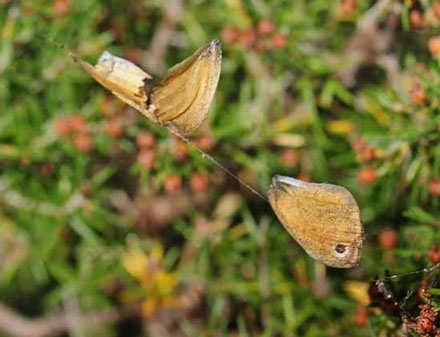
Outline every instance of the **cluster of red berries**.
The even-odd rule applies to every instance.
[[[55,122],[55,131],[58,136],[62,137],[71,135],[73,143],[78,150],[82,152],[88,152],[93,148],[93,144],[91,136],[89,135],[87,121],[80,115],[76,115],[69,117],[62,117],[58,118]]]
[[[137,158],[137,161],[141,168],[145,170],[152,170],[156,165],[156,155],[154,149],[155,143],[156,143],[154,134],[148,131],[144,131],[139,133],[136,140],[139,150]],[[170,173],[165,175],[164,182],[164,189],[171,194],[182,190],[183,182],[182,176],[176,173]],[[197,172],[191,178],[190,183],[191,189],[195,192],[202,192],[207,190],[208,184],[208,177],[205,173]],[[180,142],[176,142],[173,146],[172,153],[173,159],[178,163],[184,162],[188,157],[186,145]],[[195,141],[197,146],[205,152],[210,150],[215,144],[214,138],[206,135],[200,135]]]
[[[440,333],[436,324],[439,317],[439,314],[434,305],[432,305],[432,295],[426,291],[426,283],[420,286],[417,292],[419,300],[430,302],[419,305],[420,310],[419,315],[415,317],[401,310],[399,303],[393,297],[386,287],[385,283],[381,280],[374,280],[370,285],[368,289],[368,294],[372,305],[380,307],[383,312],[389,316],[400,317],[403,312],[403,322],[409,331],[417,333],[418,336],[425,337],[440,337]],[[355,323],[363,323],[362,317],[359,316],[361,311],[358,312],[354,315]]]
[[[425,91],[421,86],[422,85],[415,85],[413,89],[411,90],[410,95],[411,102],[417,105],[425,105],[427,102],[427,98],[428,98]]]
[[[420,311],[418,316],[416,317],[411,316],[408,314],[404,316],[404,322],[409,330],[414,332],[423,337],[429,337],[431,336],[440,337],[440,332],[436,332],[437,328],[436,323],[439,316],[435,308],[432,304],[432,296],[426,292],[426,288],[421,288],[423,295],[422,299],[429,301],[429,304],[423,304],[419,305]]]
[[[229,26],[222,30],[221,34],[223,42],[227,45],[233,45],[238,42],[247,49],[252,49],[260,53],[264,52],[269,49],[273,49],[277,50],[282,49],[287,46],[288,40],[285,34],[275,31],[275,26],[272,20],[262,18],[254,29],[251,28],[240,30],[237,27]]]
[[[362,139],[359,139],[354,142],[352,146],[354,151],[362,162],[370,162],[376,159],[376,154],[375,149],[368,144],[368,142]],[[372,166],[365,166],[359,170],[357,177],[358,181],[364,184],[371,184],[377,180],[377,174],[376,169]],[[428,191],[431,196],[436,197],[440,197],[440,179],[433,178],[429,182],[428,187]],[[417,100],[420,104],[427,97],[422,98],[423,93],[412,93],[420,98],[414,98],[413,101]]]
[[[353,141],[352,147],[357,156],[361,162],[370,162],[376,159],[376,155],[375,150],[365,139],[360,138]],[[357,176],[358,181],[364,184],[370,184],[377,180],[377,176],[376,171],[374,167],[370,166],[367,166],[360,169]]]

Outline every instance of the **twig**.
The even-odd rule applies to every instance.
[[[358,27],[358,31],[364,31],[369,30],[371,26],[377,24],[378,21],[381,15],[386,12],[386,11],[391,4],[393,0],[380,0],[374,4],[364,16],[362,20],[359,22]]]
[[[70,319],[67,314],[62,312],[45,316],[40,318],[32,319],[21,316],[20,314],[0,303],[0,330],[12,336],[19,337],[38,337],[53,336],[61,333],[69,329]],[[133,306],[120,309],[108,309],[86,313],[79,316],[82,326],[97,326],[110,323],[114,323],[137,314],[137,310]]]
[[[181,16],[182,10],[182,0],[168,0],[163,6],[164,11],[164,16],[152,39],[150,47],[143,57],[142,64],[148,69],[156,71],[163,69],[163,58],[167,48],[174,33],[176,23],[177,23]]]
[[[352,62],[338,70],[337,75],[346,86],[353,86],[355,83],[356,74],[361,66],[377,62],[378,57],[388,50],[392,42],[393,34],[392,30],[380,30],[378,23],[382,15],[383,15],[392,8],[392,0],[380,0],[374,5],[373,5],[358,24],[357,29],[349,39],[342,53],[342,58],[350,58]],[[384,65],[390,65],[389,61]],[[390,68],[389,70],[393,71],[395,68]]]

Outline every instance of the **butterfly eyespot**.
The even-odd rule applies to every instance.
[[[337,244],[334,248],[335,255],[339,257],[344,257],[348,252],[347,246],[342,244]]]

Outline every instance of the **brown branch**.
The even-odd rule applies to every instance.
[[[38,337],[53,336],[61,333],[69,329],[71,320],[66,313],[61,312],[44,316],[44,317],[32,319],[24,317],[15,311],[0,303],[0,331],[15,337]],[[83,327],[90,326],[94,326],[117,322],[129,317],[134,316],[138,313],[135,307],[131,306],[120,309],[109,309],[82,314],[78,317]]]
[[[393,12],[392,0],[378,0],[364,16],[357,26],[357,29],[349,39],[341,55],[343,59],[350,58],[351,62],[337,71],[337,75],[344,84],[351,87],[355,84],[356,74],[362,65],[371,64],[377,62],[377,58],[388,50],[393,40],[393,29],[383,30],[379,28],[379,19],[389,12]]]

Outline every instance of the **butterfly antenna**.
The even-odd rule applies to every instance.
[[[185,137],[172,128],[166,127],[167,130],[176,136],[181,140],[200,153],[202,157],[207,159],[234,179],[250,191],[255,194],[263,200],[267,202],[269,201],[259,192],[241,179],[231,171],[224,166],[220,163],[214,158],[210,155],[201,149],[194,143],[189,139]]]

